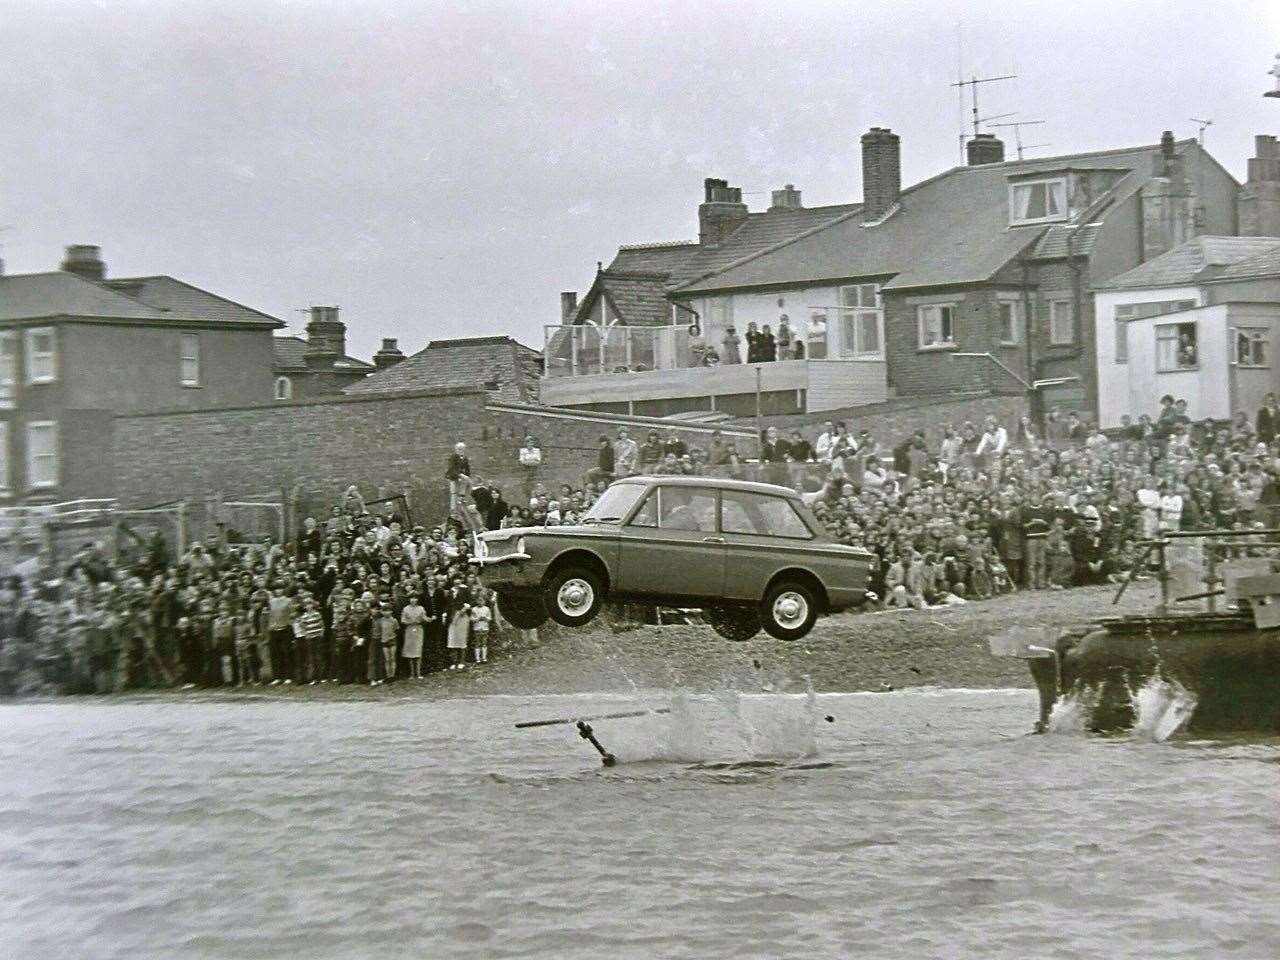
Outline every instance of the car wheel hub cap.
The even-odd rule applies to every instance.
[[[581,579],[574,578],[566,581],[559,589],[557,597],[561,609],[567,614],[574,616],[582,615],[591,607],[594,597],[594,592],[590,584]]]
[[[802,625],[807,618],[808,612],[808,605],[804,597],[794,591],[787,591],[779,595],[775,600],[773,607],[774,618],[779,625],[788,629],[794,629]]]

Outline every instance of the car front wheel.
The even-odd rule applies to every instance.
[[[604,591],[600,576],[588,567],[568,566],[555,571],[546,581],[543,596],[544,603],[551,619],[564,626],[575,627],[582,626],[594,619],[600,610],[604,599]]]
[[[818,599],[813,589],[802,581],[779,581],[768,589],[761,603],[760,614],[765,632],[777,639],[791,641],[799,639],[810,631],[818,615]]]
[[[703,618],[720,637],[737,642],[744,642],[755,636],[761,630],[761,619],[757,610],[749,606],[719,605],[704,609]]]
[[[536,593],[502,591],[497,594],[498,610],[502,617],[518,629],[536,629],[547,621],[548,615],[541,596]]]

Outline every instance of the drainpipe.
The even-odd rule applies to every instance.
[[[1034,332],[1036,328],[1033,306],[1030,294],[1030,267],[1024,256],[1019,256],[1022,278],[1022,298],[1024,306],[1024,315],[1025,359],[1027,380],[1033,383],[1037,379],[1036,374],[1033,341]],[[1029,408],[1028,412],[1035,421],[1040,422],[1043,413],[1039,409],[1039,395],[1032,386],[1028,392]]]
[[[1072,273],[1072,282],[1073,332],[1076,338],[1077,350],[1077,363],[1081,365],[1081,372],[1084,373],[1086,364],[1083,355],[1082,275],[1082,269],[1076,263],[1074,243],[1077,235],[1076,230],[1071,230],[1067,236],[1067,264]],[[1096,409],[1096,397],[1092,406]],[[1081,382],[1086,382],[1082,375]]]

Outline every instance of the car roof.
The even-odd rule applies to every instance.
[[[628,477],[615,481],[615,485],[626,484],[653,486],[660,485],[725,490],[738,490],[778,496],[785,496],[792,499],[800,499],[800,494],[790,487],[766,483],[725,478],[700,476],[670,475],[649,475]]]

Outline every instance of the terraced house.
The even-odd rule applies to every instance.
[[[549,334],[544,402],[657,414],[693,409],[722,409],[741,414],[754,410],[757,374],[765,413],[814,412],[908,396],[991,392],[1030,393],[1039,405],[1097,411],[1092,288],[1201,234],[1235,235],[1238,184],[1195,140],[1177,141],[1167,132],[1153,145],[1015,161],[1005,160],[1002,142],[984,133],[967,143],[968,163],[903,189],[900,182],[901,140],[889,129],[873,128],[862,136],[863,199],[858,204],[806,209],[793,186],[775,192],[770,210],[752,214],[724,181],[707,181],[698,245],[626,247],[599,276],[582,304]],[[752,324],[786,336],[775,361],[747,367],[724,355]],[[667,310],[629,307],[614,288],[643,272],[649,289],[660,288]],[[636,341],[664,342],[634,365]],[[662,332],[629,332],[630,325],[666,326]],[[710,349],[720,354],[714,367],[701,366]]]
[[[108,279],[97,246],[70,246],[60,271],[0,276],[0,503],[43,502],[109,495],[115,482],[110,447],[114,415],[165,410],[193,410],[272,400],[273,331],[285,325],[278,319],[167,276]]]

